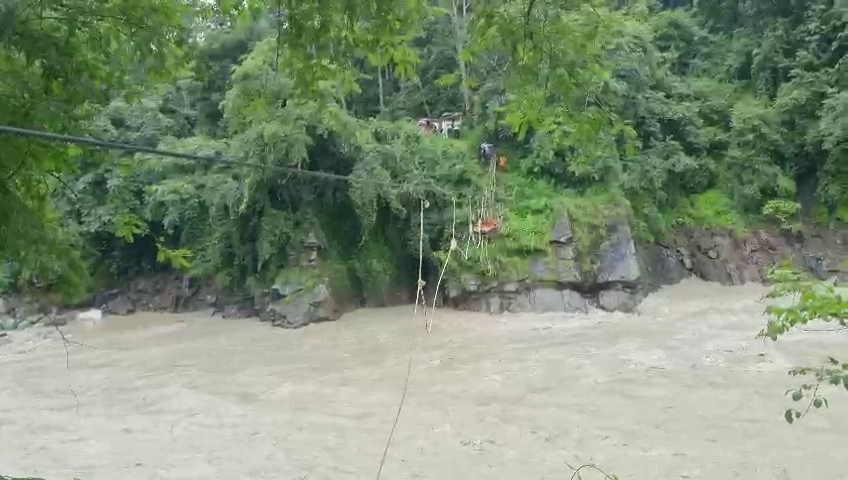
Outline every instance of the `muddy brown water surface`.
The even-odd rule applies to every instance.
[[[790,403],[782,393],[799,382],[785,374],[795,364],[820,361],[821,352],[848,359],[848,334],[804,331],[771,344],[753,338],[763,324],[762,286],[727,287],[690,280],[650,296],[635,315],[603,313],[494,316],[439,310],[432,334],[417,329],[408,397],[383,474],[383,479],[570,479],[570,466],[592,462],[625,479],[848,479],[844,448],[848,432],[848,394],[828,388],[831,406],[790,427],[781,416]],[[58,333],[45,328],[14,333],[11,343],[0,347],[0,473],[59,479],[374,479],[403,386],[409,348],[411,307],[356,311],[338,321],[291,331],[273,328],[253,320],[225,320],[202,314],[172,315],[150,314],[108,318],[98,325],[75,325],[64,328],[70,345],[70,372],[66,368],[66,353]]]

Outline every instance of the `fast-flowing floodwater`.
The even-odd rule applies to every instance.
[[[819,480],[848,478],[844,441],[848,436],[848,393],[828,390],[832,408],[812,413],[792,427],[782,420],[782,411],[791,403],[782,393],[799,382],[785,373],[792,365],[820,361],[823,354],[848,359],[848,335],[838,332],[800,332],[772,344],[754,338],[763,323],[762,286],[727,287],[690,280],[650,296],[633,315],[603,313],[494,316],[439,310],[432,333],[416,330],[409,393],[383,473],[383,479],[569,479],[572,467],[591,462],[624,479],[788,479]],[[411,307],[360,310],[334,322],[288,332],[251,320],[225,320],[201,314],[112,317],[95,326],[73,325],[64,329],[70,344],[69,367],[59,333],[45,328],[17,332],[0,350],[0,474],[83,480],[150,479],[373,479],[397,408],[407,369]]]

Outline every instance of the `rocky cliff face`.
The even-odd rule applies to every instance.
[[[701,278],[727,285],[737,285],[749,282],[763,282],[764,269],[772,265],[788,262],[822,280],[833,279],[839,283],[848,282],[848,228],[830,230],[824,229],[801,232],[781,232],[758,229],[741,238],[726,231],[692,229],[680,232],[670,245],[661,247],[674,252],[687,271]]]
[[[594,251],[582,251],[568,214],[564,212],[555,223],[551,233],[547,252],[533,255],[526,264],[527,269],[510,273],[508,278],[481,278],[475,275],[464,275],[457,281],[451,281],[446,292],[446,303],[454,308],[494,313],[511,312],[563,312],[586,311],[591,305],[611,310],[630,311],[637,305],[647,290],[643,287],[645,274],[626,216],[609,217],[604,231]]]
[[[548,252],[529,257],[528,267],[505,278],[483,278],[469,274],[450,282],[446,292],[446,303],[454,308],[494,313],[511,312],[568,312],[583,311],[591,306],[610,311],[632,311],[647,294],[663,285],[673,284],[690,275],[727,285],[736,285],[763,281],[764,270],[769,266],[788,261],[811,272],[821,279],[835,277],[838,282],[848,282],[848,229],[809,232],[805,234],[772,232],[756,230],[740,239],[729,231],[696,229],[681,231],[668,243],[639,245],[633,238],[627,217],[615,215],[605,219],[601,238],[587,251],[582,251],[567,214],[562,214],[552,229]]]

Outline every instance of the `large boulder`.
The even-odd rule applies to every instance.
[[[134,313],[136,309],[134,302],[125,294],[121,293],[106,302],[103,308],[104,312],[109,314],[125,316]]]
[[[0,330],[15,330],[19,322],[17,318],[6,316],[0,318]]]
[[[654,244],[639,245],[640,263],[644,272],[643,284],[646,291],[653,291],[664,285],[671,285],[679,282],[690,275],[693,268],[691,256],[687,248],[683,247],[676,248],[664,245]]]
[[[260,320],[269,321],[272,325],[287,328],[298,328],[313,323],[337,320],[342,315],[343,311],[335,300],[326,282],[322,282],[315,285],[309,286],[292,283],[272,287],[272,295],[270,301],[260,312]]]
[[[693,232],[690,243],[696,248],[693,248],[693,261],[695,270],[701,278],[727,285],[740,285],[746,283],[747,279],[745,275],[744,260],[741,256],[741,247],[729,232],[711,231],[702,230]]]
[[[593,257],[593,267],[594,283],[587,286],[592,291],[597,293],[597,306],[608,311],[632,311],[639,304],[646,294],[649,282],[644,278],[639,256],[629,223],[629,217],[618,214],[613,214],[605,219],[602,238]]]

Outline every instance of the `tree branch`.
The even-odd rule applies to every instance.
[[[21,169],[26,160],[25,157],[18,165],[8,176],[6,180],[9,182],[14,178]]]
[[[817,397],[817,393],[821,384],[817,383],[812,393],[809,404],[808,403],[807,407],[802,415],[802,418],[806,416],[809,412],[815,401]]]
[[[46,173],[62,184],[64,188],[68,191],[73,195],[75,199],[79,200],[79,196],[77,192],[71,187],[60,177],[54,173],[49,171]]]
[[[22,159],[18,166],[13,170],[7,178],[6,182],[10,182],[17,174],[19,172],[26,161],[31,151],[31,142],[27,139],[27,146]]]
[[[84,13],[76,14],[72,17],[55,15],[42,15],[28,18],[22,21],[22,23],[27,23],[33,21],[50,20],[54,20],[63,22],[67,22],[71,20],[76,21],[85,20],[88,16],[88,20],[117,20],[125,24],[138,29],[152,29],[152,25],[130,21],[126,16],[100,14],[88,12]],[[90,23],[95,23],[94,21]]]

